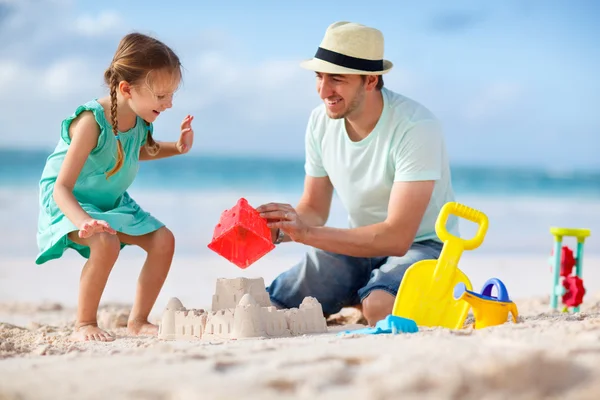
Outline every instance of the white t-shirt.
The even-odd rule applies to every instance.
[[[349,139],[343,119],[334,120],[327,116],[324,104],[314,109],[310,116],[305,138],[306,154],[305,170],[307,175],[315,177],[328,176],[349,215],[349,224],[351,228],[382,222],[386,219],[389,200],[393,182],[401,181],[435,180],[433,194],[417,232],[415,241],[430,239],[439,240],[435,232],[435,223],[443,204],[454,200],[449,163],[440,123],[430,111],[415,101],[382,87],[383,107],[382,114],[373,131],[363,140],[354,142]],[[459,236],[457,217],[450,216],[446,225],[447,230],[454,235]]]

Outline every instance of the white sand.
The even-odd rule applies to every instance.
[[[389,399],[404,398],[435,399],[600,399],[600,320],[599,259],[586,256],[583,277],[590,289],[580,314],[549,313],[547,296],[537,294],[550,285],[550,276],[544,260],[479,257],[464,264],[477,290],[486,278],[496,276],[507,282],[509,292],[519,307],[521,322],[479,330],[422,329],[416,334],[363,336],[337,336],[337,331],[360,326],[332,326],[329,334],[290,338],[203,342],[166,342],[153,338],[127,338],[123,327],[130,305],[102,303],[100,322],[113,328],[119,339],[110,343],[70,343],[65,339],[70,333],[75,310],[71,298],[75,298],[76,287],[68,286],[77,280],[77,265],[65,264],[62,276],[52,278],[18,260],[2,260],[0,267],[1,286],[0,311],[0,400],[47,399],[266,399],[299,398]],[[179,263],[153,314],[158,319],[166,298],[179,295],[174,290],[180,287],[188,307],[205,307],[215,281],[198,283],[208,293],[199,293],[195,299],[190,284],[202,266]],[[274,274],[272,259],[246,271],[222,269],[222,276],[252,276],[263,274],[267,283]],[[113,286],[110,298],[117,298],[115,285],[127,299],[136,283],[118,274],[108,284]],[[39,279],[49,279],[42,295],[31,291],[31,287],[43,287]],[[37,296],[61,301],[28,302]],[[188,287],[182,282],[187,275]],[[57,286],[67,280],[69,285]]]

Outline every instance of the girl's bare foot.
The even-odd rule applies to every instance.
[[[75,327],[75,328],[70,338],[71,341],[98,341],[107,342],[114,341],[116,338],[109,333],[99,328],[96,323],[78,326],[80,327]]]
[[[135,336],[157,336],[158,332],[158,326],[150,323],[146,320],[140,320],[136,319],[128,321],[128,325],[127,328],[128,334]]]

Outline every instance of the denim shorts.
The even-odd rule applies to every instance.
[[[416,262],[429,259],[438,259],[442,248],[443,244],[433,239],[414,243],[406,254],[401,257],[392,256],[388,257],[360,258],[333,253],[314,248],[310,248],[301,261],[290,269],[278,275],[267,288],[272,303],[279,308],[294,308],[299,306],[305,297],[310,296],[316,298],[321,304],[325,315],[335,314],[345,307],[357,305],[374,290],[382,290],[396,296],[401,281],[407,269]]]

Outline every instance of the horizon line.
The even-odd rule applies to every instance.
[[[570,173],[600,173],[600,165],[596,166],[593,165],[573,167],[538,164],[528,164],[521,162],[492,163],[461,161],[450,162],[450,168],[499,168],[507,170],[519,170],[526,169],[549,173],[565,174]],[[248,153],[238,152],[229,152],[229,153],[214,151],[198,151],[185,154],[186,157],[195,159],[206,158],[215,158],[237,160],[261,160],[291,162],[304,162],[304,155],[293,155],[289,154],[285,155]],[[10,147],[0,145],[0,153],[20,152],[22,153],[39,154],[44,153],[49,155],[55,147],[45,147],[41,146],[26,148],[28,147]]]

